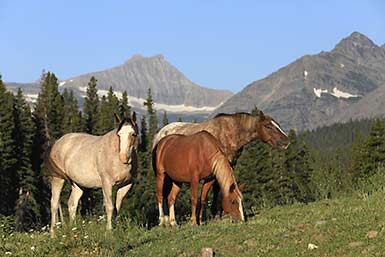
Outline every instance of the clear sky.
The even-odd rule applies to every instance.
[[[200,0],[192,1],[174,0],[141,1],[57,0],[0,0],[0,72],[5,82],[32,82],[38,79],[43,69],[52,71],[62,80],[89,72],[101,70],[119,65],[136,53],[146,56],[161,54],[191,80],[200,85],[213,88],[226,89],[237,92],[251,82],[262,78],[306,54],[316,54],[323,50],[329,51],[343,38],[355,31],[363,33],[378,45],[385,44],[385,1],[377,0],[275,1],[252,1]]]

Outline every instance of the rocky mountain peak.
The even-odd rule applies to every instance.
[[[337,122],[343,122],[352,119],[359,119],[365,117],[384,117],[385,93],[385,51],[362,34],[355,32],[339,42],[331,52],[322,52],[316,55],[307,55],[300,58],[268,76],[252,83],[226,101],[225,103],[215,110],[214,114],[222,112],[249,111],[255,106],[278,120],[284,129],[294,128],[298,131],[310,129]]]
[[[381,48],[385,50],[385,45],[384,43],[381,47]]]
[[[356,58],[360,57],[364,57],[374,50],[378,49],[378,46],[372,42],[369,38],[362,34],[358,32],[353,32],[351,35],[346,38],[342,39],[335,47],[332,51],[333,52],[339,52],[345,55]]]
[[[143,55],[137,54],[135,54],[125,61],[125,64],[127,64],[140,60],[144,59],[146,57],[141,56]]]

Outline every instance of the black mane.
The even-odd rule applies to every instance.
[[[242,115],[253,116],[250,113],[246,112],[239,112],[235,113],[231,113],[233,114],[225,113],[221,113],[217,114],[214,118],[223,117],[234,116],[238,115]]]
[[[138,129],[137,124],[132,121],[131,118],[126,117],[122,119],[117,129],[117,131],[121,131],[120,130],[124,124],[130,124],[134,129],[136,134],[137,132],[138,134]]]

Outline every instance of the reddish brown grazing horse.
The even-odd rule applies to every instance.
[[[171,191],[168,197],[168,203],[170,211],[170,221],[171,225],[176,225],[174,210],[174,205],[177,195],[180,191],[180,182],[189,182],[191,190],[192,213],[191,220],[193,224],[197,224],[196,213],[199,181],[204,180],[205,184],[216,179],[220,185],[223,196],[222,201],[223,210],[228,213],[236,220],[244,220],[242,205],[242,196],[241,192],[237,186],[232,169],[226,157],[221,150],[218,142],[211,134],[206,131],[202,131],[189,136],[181,135],[169,135],[161,140],[153,152],[153,164],[157,179],[157,197],[159,212],[160,226],[167,222],[164,217],[163,208],[163,189],[165,176],[167,175],[172,179],[173,183]]]

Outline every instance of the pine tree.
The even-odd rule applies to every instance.
[[[104,94],[101,98],[100,103],[98,118],[96,125],[97,125],[96,133],[99,135],[101,135],[105,133],[110,130],[111,125],[110,122],[111,115],[113,115],[110,111],[110,107],[108,101],[107,103],[107,98]]]
[[[122,99],[121,99],[119,107],[120,111],[120,117],[131,117],[131,108],[128,104],[128,96],[127,91],[124,91],[122,95]]]
[[[110,87],[109,92],[108,90],[107,96],[102,96],[101,102],[100,105],[100,112],[99,119],[97,123],[97,130],[99,135],[104,134],[117,126],[114,116],[114,113],[119,114],[120,113],[119,102],[118,98],[115,95],[112,89],[112,87]]]
[[[33,149],[33,170],[37,173],[39,173],[39,191],[35,198],[39,199],[40,207],[40,213],[42,218],[42,222],[46,223],[49,216],[49,208],[50,196],[49,183],[43,163],[44,156],[48,154],[50,148],[57,139],[61,137],[63,133],[62,129],[63,125],[62,121],[64,116],[63,111],[63,103],[62,98],[58,90],[58,80],[54,74],[54,73],[49,72],[47,73],[43,73],[41,80],[41,90],[38,97],[33,114],[33,118],[36,128],[36,132],[34,136]]]
[[[183,121],[182,117],[178,117],[177,121],[179,122],[183,122]]]
[[[168,123],[169,125],[169,123],[166,111],[164,111],[163,116],[162,122],[163,126],[166,126]]]
[[[140,134],[140,138],[139,147],[138,147],[140,152],[146,152],[147,150],[148,144],[148,140],[147,127],[146,118],[144,114],[141,118]]]
[[[85,102],[83,112],[85,120],[85,122],[86,132],[90,134],[95,134],[96,132],[97,123],[98,119],[98,114],[99,98],[97,92],[97,82],[96,77],[92,76],[88,84],[87,89],[87,93],[85,98]]]
[[[15,118],[15,128],[16,150],[17,162],[16,167],[18,191],[18,198],[15,211],[16,219],[16,230],[20,231],[25,230],[36,225],[40,220],[39,206],[35,198],[37,194],[38,177],[33,170],[31,162],[32,154],[33,135],[35,129],[30,108],[24,99],[20,87],[15,100],[14,116]]]
[[[363,136],[359,135],[355,140],[351,148],[351,164],[350,169],[349,171],[354,183],[356,183],[360,180],[364,178],[365,178],[366,174],[365,173],[365,168],[368,164],[367,163],[369,160],[369,154],[368,147],[366,143],[366,141]]]
[[[310,183],[313,170],[311,166],[311,159],[309,151],[302,137],[297,137],[297,136],[294,130],[290,130],[289,134],[289,138],[291,143],[289,147],[285,152],[285,169],[287,170],[290,181],[293,200],[304,202],[303,201],[307,202],[313,200],[310,188]]]
[[[364,165],[364,173],[367,175],[371,175],[375,173],[379,167],[385,165],[385,129],[384,125],[382,121],[378,119],[376,119],[373,125],[369,136],[367,140],[367,151],[368,155]]]
[[[152,96],[151,90],[149,87],[148,92],[147,98],[146,100],[143,104],[147,107],[147,112],[149,119],[148,124],[148,142],[149,146],[151,146],[153,138],[157,131],[158,127],[158,123],[156,111],[154,108],[154,104]],[[152,148],[150,147],[149,147],[150,149]]]
[[[63,135],[62,126],[63,116],[64,118],[63,109],[63,102],[60,94],[58,90],[58,80],[54,73],[49,72],[43,75],[41,87],[41,91],[38,96],[35,111],[35,116],[39,119],[42,124],[43,134],[48,145],[51,146],[55,140],[59,138]]]
[[[2,193],[2,203],[0,206],[0,214],[7,215],[12,214],[16,198],[15,181],[16,183],[15,168],[17,161],[15,154],[16,147],[14,135],[15,129],[15,124],[13,114],[14,97],[11,93],[7,92],[0,75],[0,147],[0,186]]]
[[[83,131],[81,112],[79,112],[78,107],[77,100],[75,97],[72,88],[68,93],[68,89],[64,89],[64,91],[62,95],[63,99],[63,110],[64,114],[63,123],[63,132],[64,134],[74,132],[79,132]]]

